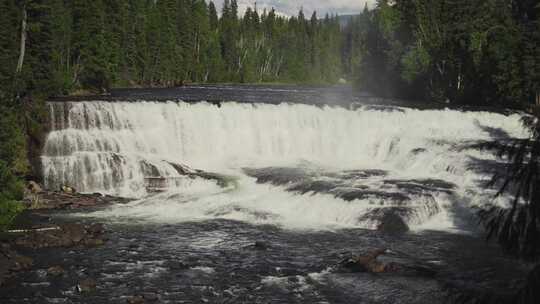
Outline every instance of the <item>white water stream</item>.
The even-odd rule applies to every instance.
[[[295,228],[372,227],[372,223],[359,221],[358,217],[374,206],[358,200],[348,202],[327,194],[297,194],[285,191],[282,187],[259,184],[242,172],[242,168],[311,165],[335,171],[351,169],[380,169],[389,171],[387,179],[438,179],[457,184],[454,193],[434,196],[442,211],[433,217],[426,215],[411,221],[417,228],[452,228],[455,224],[446,207],[458,201],[466,206],[485,202],[486,196],[477,185],[477,180],[490,178],[469,168],[472,159],[495,160],[494,155],[488,152],[456,149],[459,145],[480,140],[491,140],[496,133],[520,138],[526,135],[517,114],[508,116],[485,112],[462,112],[450,110],[419,110],[402,108],[392,111],[335,108],[293,104],[280,105],[225,103],[220,107],[206,103],[108,102],[51,103],[52,132],[48,135],[42,158],[46,187],[56,189],[63,185],[70,185],[83,192],[99,192],[143,199],[127,206],[115,207],[95,214],[167,222],[219,218],[274,224]],[[223,190],[214,181],[188,178],[178,173],[172,163],[232,176],[237,180]],[[168,177],[175,181],[168,192],[147,198],[146,186],[150,177]],[[368,178],[364,182],[376,186],[380,179]]]

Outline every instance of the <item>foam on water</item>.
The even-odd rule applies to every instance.
[[[488,152],[457,149],[462,144],[501,137],[524,137],[526,133],[520,123],[520,115],[506,115],[484,112],[464,112],[449,110],[419,110],[403,108],[387,111],[365,109],[349,110],[337,107],[321,107],[293,104],[280,105],[225,103],[218,107],[207,103],[96,102],[51,103],[52,131],[48,136],[42,158],[46,186],[53,189],[68,183],[83,192],[97,192],[141,198],[134,203],[98,212],[94,216],[124,217],[159,222],[172,222],[221,218],[298,228],[360,227],[373,228],[373,222],[357,220],[373,205],[356,201],[347,202],[327,194],[297,194],[285,191],[283,187],[256,184],[253,179],[244,175],[242,168],[259,168],[267,166],[296,166],[301,162],[335,170],[358,169],[382,169],[390,172],[387,178],[400,179],[435,178],[453,183],[458,186],[452,195],[438,195],[434,197],[442,212],[429,223],[429,215],[419,212],[410,224],[428,228],[448,228],[456,224],[447,208],[457,203],[478,204],[486,199],[477,182],[489,176],[470,169],[471,160],[496,160],[495,156]],[[233,186],[223,189],[213,181],[183,176],[177,169],[178,164],[237,177]],[[147,177],[164,177],[175,179],[168,192],[149,197],[146,189]],[[375,183],[379,181],[367,178],[364,183]]]

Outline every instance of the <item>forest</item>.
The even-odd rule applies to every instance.
[[[21,14],[28,15],[27,53],[21,73],[29,75],[54,94],[65,94],[78,89],[106,90],[111,87],[125,86],[171,86],[195,82],[240,82],[244,83],[267,82],[335,82],[340,76],[340,28],[335,15],[319,19],[315,13],[308,19],[301,10],[297,16],[289,18],[277,15],[273,10],[260,12],[250,8],[240,17],[236,0],[225,2],[219,15],[214,3],[201,0],[127,0],[73,1],[51,0],[46,1],[30,1],[21,7],[20,1],[4,1],[3,12],[7,15],[2,24],[7,49],[14,50],[4,55],[2,65],[8,72],[16,70],[18,52]]]
[[[540,3],[534,0],[473,0],[469,1],[398,0],[394,1],[378,1],[375,10],[365,9],[344,31],[343,60],[346,71],[359,87],[380,95],[410,99],[474,105],[483,105],[512,107],[540,100],[540,23],[538,19]]]

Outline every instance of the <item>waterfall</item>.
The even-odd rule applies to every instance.
[[[193,179],[185,178],[183,173],[197,169],[245,177],[240,171],[245,168],[282,167],[296,167],[300,164],[308,164],[333,171],[361,168],[387,170],[392,179],[439,179],[456,184],[461,193],[477,187],[476,182],[488,176],[470,169],[471,160],[496,160],[492,153],[459,148],[468,143],[510,137],[524,137],[526,133],[520,123],[520,114],[506,115],[486,112],[464,112],[452,110],[421,110],[405,108],[380,109],[369,107],[360,107],[353,110],[340,107],[322,107],[284,103],[279,105],[230,103],[224,103],[220,106],[207,103],[161,102],[111,102],[90,101],[86,102],[49,102],[53,130],[48,135],[42,157],[45,185],[54,190],[63,185],[70,185],[82,192],[97,192],[134,197],[147,196],[146,187],[149,178],[168,178],[176,180],[175,186],[185,190],[194,185]]]

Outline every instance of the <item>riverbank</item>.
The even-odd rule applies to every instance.
[[[41,190],[40,186],[31,182],[25,195],[25,200],[20,204],[24,205],[25,210],[16,217],[8,230],[0,233],[0,287],[10,289],[10,280],[33,269],[34,261],[29,255],[34,255],[36,251],[41,251],[53,248],[68,250],[81,250],[104,245],[107,240],[106,235],[106,230],[103,224],[95,222],[82,222],[74,220],[62,219],[51,217],[51,214],[69,210],[73,211],[94,209],[113,204],[129,203],[130,199],[97,194],[83,194],[77,193],[71,188],[65,187],[63,191],[47,191]],[[46,275],[55,277],[60,275],[64,272],[63,265],[49,265]]]

